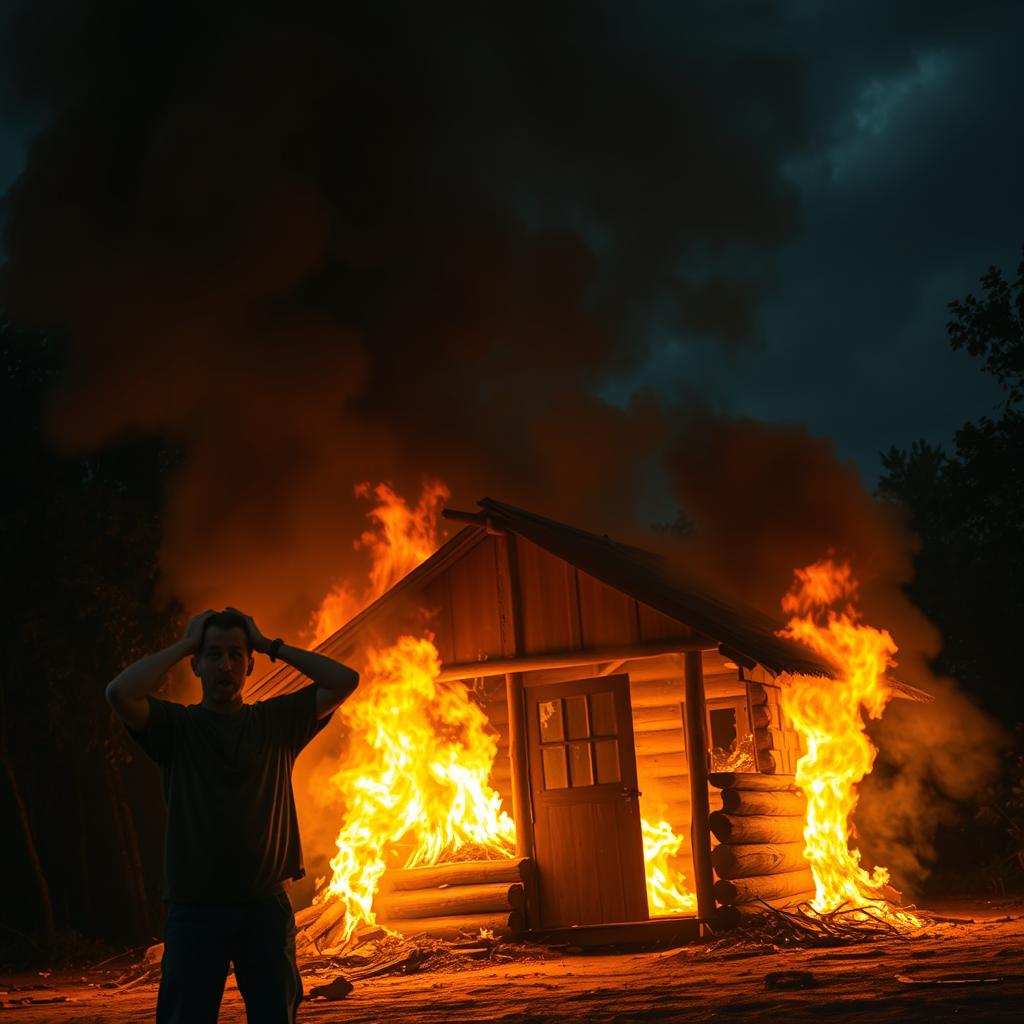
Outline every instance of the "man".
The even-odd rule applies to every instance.
[[[296,757],[358,685],[358,673],[324,656],[265,638],[250,616],[230,608],[219,612],[209,610],[192,619],[180,641],[129,666],[106,687],[106,698],[138,743],[160,768],[168,812],[163,891],[168,908],[157,1014],[157,1024],[213,1024],[217,1017],[230,962],[251,1024],[293,1023],[302,992],[295,956],[295,923],[286,889],[304,873],[290,774]],[[309,677],[314,683],[296,692],[247,705],[242,702],[243,685],[254,668],[254,651],[285,662]],[[188,707],[151,696],[168,670],[186,656],[202,685],[202,702]]]

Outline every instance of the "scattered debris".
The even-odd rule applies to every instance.
[[[348,996],[354,990],[354,984],[343,977],[339,976],[332,981],[324,985],[313,986],[309,991],[308,998],[313,999],[340,1000]]]
[[[915,986],[966,985],[1001,983],[1004,979],[1000,977],[972,976],[920,978],[912,978],[898,973],[895,978],[900,984]]]
[[[765,977],[765,988],[772,990],[803,990],[817,988],[820,984],[811,972],[803,970],[787,970],[768,973]]]
[[[708,948],[713,952],[740,947],[758,950],[794,947],[827,947],[869,941],[884,938],[909,938],[910,934],[905,929],[898,927],[870,907],[852,907],[845,904],[829,912],[818,912],[806,901],[784,910],[776,908],[763,901],[759,901],[762,905],[762,912],[752,916],[740,926],[732,929]]]

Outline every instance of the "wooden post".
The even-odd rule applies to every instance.
[[[702,669],[702,653],[698,651],[684,653],[685,719],[686,752],[689,771],[691,810],[691,844],[698,915],[701,920],[710,920],[715,908],[711,854],[711,842],[709,820],[710,813],[708,784],[708,751],[705,730],[705,699]]]
[[[527,725],[525,717],[525,699],[522,674],[509,672],[506,676],[506,687],[509,721],[509,755],[511,763],[511,782],[513,813],[516,830],[516,855],[521,858],[533,858],[533,835],[529,775],[529,760],[527,744]]]
[[[509,751],[513,813],[516,830],[516,853],[519,858],[532,858],[534,850],[533,819],[529,772],[529,760],[524,686],[521,672],[505,672],[509,736]],[[496,538],[501,556],[501,572],[498,578],[504,577],[505,593],[509,619],[508,623],[513,658],[521,657],[523,650],[522,621],[517,563],[514,536],[507,534]]]

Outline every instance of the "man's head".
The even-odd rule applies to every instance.
[[[214,710],[232,710],[241,705],[245,678],[253,671],[254,662],[250,638],[244,619],[235,612],[221,611],[210,616],[204,621],[197,651],[191,660],[192,671],[202,682],[204,705]]]

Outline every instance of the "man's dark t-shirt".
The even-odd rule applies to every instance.
[[[290,773],[297,755],[332,717],[316,718],[316,684],[296,692],[245,706],[233,714],[216,713],[198,705],[186,706],[150,697],[150,719],[144,732],[128,731],[160,768],[167,808],[167,829],[163,889],[164,898],[179,902],[232,903],[256,900],[280,890],[284,880],[302,878],[304,870]]]

